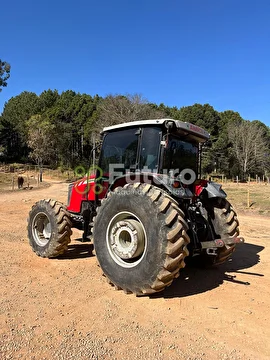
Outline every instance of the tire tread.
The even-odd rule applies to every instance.
[[[136,290],[132,289],[127,289],[120,287],[125,292],[130,292],[131,291],[138,296],[143,295],[149,295],[163,290],[172,283],[173,280],[179,276],[179,270],[185,267],[184,259],[188,254],[187,246],[190,240],[186,230],[188,227],[182,211],[177,205],[176,201],[169,196],[166,192],[150,184],[134,183],[136,184],[125,184],[124,189],[130,189],[131,191],[140,190],[146,195],[157,208],[161,223],[166,228],[167,236],[167,244],[164,253],[164,257],[163,264],[155,279],[149,279],[149,284],[145,286],[136,285]],[[102,203],[97,212],[101,216],[102,212],[102,208],[106,203],[106,199]],[[116,287],[119,288],[119,285],[114,284],[109,278],[109,282]],[[114,192],[118,191],[116,188]]]

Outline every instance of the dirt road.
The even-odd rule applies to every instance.
[[[270,292],[270,247],[270,219],[265,217],[256,217],[240,216],[241,232],[247,242],[239,246],[231,261],[216,269],[204,270],[189,267],[183,270],[180,277],[165,292],[150,298],[146,297],[138,298],[113,289],[102,276],[95,257],[91,255],[91,245],[72,241],[67,254],[61,258],[48,260],[37,257],[32,251],[28,243],[26,232],[26,220],[29,210],[34,202],[42,198],[56,198],[65,202],[67,189],[67,184],[53,183],[51,187],[33,191],[0,192],[0,226],[1,230],[0,243],[0,359],[7,359],[133,359],[197,359],[270,359],[270,308],[269,304]],[[79,232],[74,232],[73,239],[79,236]]]

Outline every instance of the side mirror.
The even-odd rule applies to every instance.
[[[168,131],[172,130],[175,126],[175,125],[174,121],[172,121],[168,120],[167,122],[166,120],[165,126],[168,130]]]

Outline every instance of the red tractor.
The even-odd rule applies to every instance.
[[[237,243],[245,241],[239,237],[239,225],[236,214],[220,185],[200,178],[201,149],[203,143],[209,139],[209,134],[201,128],[192,124],[171,119],[137,121],[109,127],[103,129],[103,138],[98,165],[93,167],[94,174],[87,173],[82,179],[69,185],[67,206],[55,200],[42,200],[36,203],[30,212],[28,222],[28,233],[30,244],[37,255],[50,258],[64,253],[68,248],[73,227],[83,230],[82,240],[93,240],[96,256],[104,274],[115,287],[137,295],[150,294],[160,291],[171,284],[185,265],[184,258],[197,256],[203,262],[210,265],[223,263],[230,257]]]

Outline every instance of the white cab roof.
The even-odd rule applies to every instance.
[[[107,132],[127,127],[135,126],[156,125],[163,125],[168,122],[174,122],[176,126],[179,130],[187,131],[189,133],[196,135],[201,138],[208,140],[210,136],[210,134],[205,130],[197,126],[187,122],[183,122],[179,120],[169,119],[171,118],[167,118],[163,119],[143,120],[142,120],[124,123],[112,126],[106,127],[104,128],[102,132]]]

